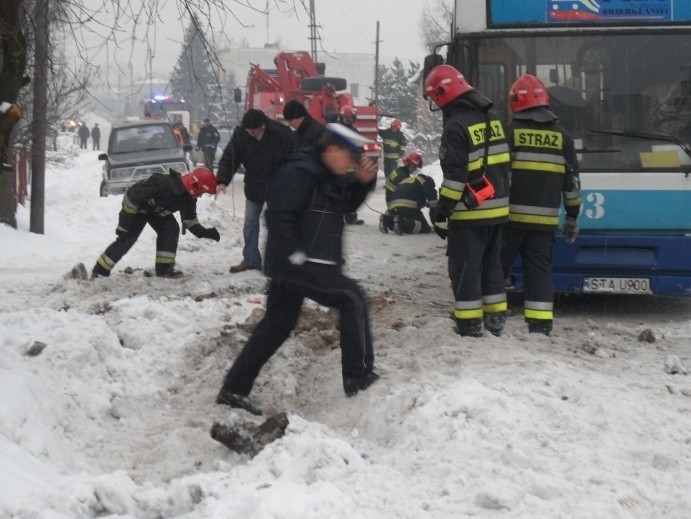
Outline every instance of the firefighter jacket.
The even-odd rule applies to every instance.
[[[276,179],[270,186],[265,214],[268,233],[264,265],[264,273],[273,279],[302,284],[310,279],[310,273],[316,265],[330,265],[340,271],[342,263],[342,238],[344,223],[344,214],[356,211],[374,185],[374,181],[364,184],[347,175],[334,175],[323,163],[315,149],[307,149],[293,154],[279,170]]]
[[[515,118],[509,128],[510,142],[512,154],[512,170],[510,194],[510,208],[509,221],[515,226],[537,230],[554,231],[558,226],[560,206],[562,202],[567,216],[575,218],[579,215],[582,203],[580,188],[578,162],[573,140],[556,122],[540,122]]]
[[[387,200],[388,201],[398,185],[404,180],[411,176],[409,166],[400,166],[394,170],[386,177],[385,185]]]
[[[404,135],[401,130],[394,131],[390,128],[378,131],[379,136],[382,138],[383,146],[383,158],[386,160],[397,160],[404,156],[407,143]]]
[[[145,179],[136,183],[129,187],[123,197],[122,208],[119,215],[118,229],[127,232],[137,215],[143,215],[161,217],[167,217],[179,211],[183,223],[190,232],[197,237],[204,237],[207,229],[200,224],[197,218],[196,209],[197,200],[185,190],[179,173],[174,172],[168,174],[156,173]]]
[[[265,125],[265,130],[259,140],[251,136],[244,127],[238,126],[234,131],[229,144],[226,147],[220,160],[217,175],[217,183],[228,186],[240,165],[244,166],[244,193],[247,199],[256,203],[263,203],[266,199],[267,190],[278,169],[292,151],[296,150],[296,140],[290,128],[273,120],[268,120]]]
[[[410,209],[421,209],[427,206],[433,201],[437,200],[437,192],[433,182],[428,181],[423,177],[417,175],[413,175],[402,180],[395,190],[388,204],[388,211],[405,208]]]
[[[210,146],[216,148],[220,139],[220,134],[216,128],[213,124],[203,125],[200,129],[197,138],[197,148],[203,148],[206,146]]]
[[[510,154],[505,128],[492,112],[482,110],[471,102],[461,97],[446,105],[443,110],[445,120],[439,152],[440,163],[444,179],[440,188],[437,212],[437,219],[448,217],[449,229],[468,226],[478,226],[499,224],[508,221]],[[494,196],[472,210],[463,201],[467,190],[482,181],[483,173],[494,188]],[[485,130],[488,119],[490,124],[490,138],[485,150]],[[487,155],[487,163],[485,166],[485,155]]]
[[[308,114],[306,114],[303,119],[300,125],[295,132],[297,139],[297,149],[301,149],[310,146],[314,146],[317,142],[327,131],[326,127],[312,117]]]

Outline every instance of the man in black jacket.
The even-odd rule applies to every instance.
[[[326,131],[326,127],[312,117],[307,111],[304,105],[296,100],[292,100],[285,104],[283,112],[284,119],[287,123],[295,132],[297,139],[297,149],[301,149],[310,146],[314,146],[320,138]]]
[[[264,206],[267,191],[279,167],[296,148],[296,142],[292,132],[287,126],[268,119],[261,110],[251,109],[244,115],[241,126],[235,129],[229,143],[226,147],[220,161],[217,176],[218,192],[224,193],[240,165],[244,165],[245,218],[243,228],[244,245],[242,262],[230,268],[231,274],[251,270],[262,270],[262,258],[259,249],[260,216]]]
[[[98,123],[95,123],[94,126],[91,131],[91,135],[93,146],[93,150],[100,150],[100,140],[101,134],[100,129]]]
[[[266,216],[268,231],[264,271],[271,279],[267,296],[266,313],[226,376],[223,386],[217,398],[217,403],[245,409],[254,414],[262,414],[248,399],[254,381],[262,367],[289,336],[297,322],[304,299],[309,298],[320,304],[338,309],[340,316],[340,337],[344,391],[348,397],[367,388],[379,378],[373,370],[374,357],[369,322],[368,307],[363,293],[357,283],[342,273],[342,254],[343,214],[358,208],[375,182],[376,168],[371,159],[359,157],[361,145],[372,142],[336,123],[327,125],[329,132],[320,140],[315,148],[294,153],[280,169],[269,190]],[[356,168],[356,176],[346,175],[350,168]]]
[[[213,170],[217,145],[220,139],[220,134],[214,125],[210,123],[210,119],[208,117],[203,119],[203,125],[200,129],[197,138],[197,149],[199,149],[203,152],[205,165],[208,169]]]
[[[117,238],[96,261],[91,274],[92,279],[110,276],[113,266],[133,247],[147,223],[157,232],[155,270],[158,277],[177,278],[183,274],[174,268],[180,227],[173,213],[180,211],[182,221],[192,234],[199,238],[207,238],[218,242],[221,238],[216,228],[205,228],[198,221],[196,211],[196,198],[205,193],[214,194],[216,190],[216,179],[210,170],[200,167],[182,176],[178,172],[171,169],[169,174],[157,173],[130,186],[123,197],[122,208],[119,214],[119,221],[115,231]]]

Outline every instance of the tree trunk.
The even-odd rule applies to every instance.
[[[12,103],[16,102],[21,87],[28,83],[28,79],[24,75],[26,64],[26,45],[20,22],[20,12],[21,0],[0,0],[0,101]],[[0,171],[0,222],[16,227],[14,181],[11,171]],[[0,114],[0,160],[7,163],[12,154],[9,148],[12,129],[16,121],[6,115]]]

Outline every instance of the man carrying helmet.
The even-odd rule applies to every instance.
[[[437,202],[437,192],[434,180],[430,177],[421,173],[411,175],[401,181],[395,189],[388,204],[387,213],[380,218],[379,230],[386,234],[391,229],[396,235],[430,233],[432,228],[422,212],[423,207],[430,207],[430,215],[433,215]]]
[[[355,132],[360,133],[355,126],[356,116],[357,118],[357,110],[353,107],[349,105],[343,105],[339,111],[339,122],[349,129]],[[363,225],[365,221],[359,218],[357,212],[344,213],[344,223],[351,225]],[[354,169],[349,173],[354,174]]]
[[[383,146],[384,168],[385,177],[388,177],[393,170],[398,166],[398,160],[404,156],[407,143],[405,136],[401,131],[402,122],[398,119],[393,119],[389,128],[379,130],[379,135],[382,139]]]
[[[361,155],[363,145],[371,141],[337,123],[329,123],[327,131],[314,148],[293,152],[279,169],[267,195],[266,221],[268,232],[265,256],[265,271],[270,280],[267,296],[265,316],[257,325],[248,341],[228,372],[215,403],[248,410],[252,414],[262,414],[249,400],[248,396],[261,369],[289,336],[296,324],[305,298],[339,310],[341,365],[344,391],[348,397],[366,389],[380,377],[374,372],[374,357],[367,301],[360,286],[342,273],[342,257],[343,213],[352,211],[362,203],[372,187],[377,170],[373,161]],[[353,169],[357,172],[353,176],[348,172]]]
[[[454,315],[457,333],[462,336],[479,337],[483,335],[483,324],[495,336],[502,335],[507,306],[501,262],[502,226],[508,219],[508,189],[510,165],[510,154],[504,126],[490,110],[493,103],[473,88],[459,71],[448,65],[439,65],[431,70],[424,83],[424,94],[443,110],[444,120],[439,156],[444,178],[440,190],[434,224],[436,232],[443,238],[448,238],[447,250],[449,274],[455,299]]]
[[[119,221],[115,231],[117,238],[96,261],[91,274],[92,279],[109,276],[113,267],[134,245],[147,223],[157,232],[155,268],[156,277],[179,278],[183,273],[174,269],[180,227],[173,213],[180,211],[182,222],[191,233],[199,238],[207,238],[218,242],[221,238],[216,228],[204,228],[197,219],[196,208],[196,198],[206,193],[215,194],[217,185],[215,175],[207,168],[199,167],[183,175],[171,169],[168,174],[157,173],[129,187],[123,197],[122,208],[119,214]]]
[[[509,98],[513,119],[509,132],[512,155],[512,173],[509,220],[502,253],[502,264],[505,277],[509,276],[511,268],[517,256],[521,254],[524,279],[524,315],[530,333],[550,334],[553,326],[553,304],[552,257],[554,234],[559,222],[559,209],[563,199],[566,217],[563,233],[564,239],[571,244],[578,235],[577,219],[582,205],[580,189],[578,162],[573,140],[557,123],[558,118],[549,108],[549,95],[543,83],[535,75],[525,74],[517,79],[511,88]]]

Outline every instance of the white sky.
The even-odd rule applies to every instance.
[[[419,20],[422,10],[429,3],[435,4],[436,0],[316,0],[316,16],[322,41],[318,51],[337,52],[375,53],[376,21],[380,20],[380,61],[385,64],[397,57],[405,62],[411,60],[422,63],[425,53],[420,34]],[[231,17],[217,22],[214,33],[222,26],[226,35],[238,46],[245,40],[250,46],[262,47],[268,41],[280,41],[282,48],[310,50],[309,17],[302,4],[309,6],[309,0],[270,0],[269,5],[269,29],[267,38],[267,18],[264,14],[242,6],[232,6],[234,12],[242,24]],[[180,18],[176,3],[172,0],[167,0],[157,15],[161,20],[156,29],[155,49],[152,67],[156,75],[166,74],[171,71],[181,51],[181,39],[188,24],[187,17]],[[109,47],[110,57],[103,49],[91,62],[113,69],[116,59],[122,68],[130,64],[129,28],[123,27],[121,37],[124,44],[120,50]],[[134,77],[144,74],[144,69],[148,67],[146,46],[140,43],[131,60],[134,70]],[[250,4],[264,10],[267,0],[251,1]],[[89,38],[95,43],[97,38]]]
[[[434,234],[411,236],[382,235],[377,229],[378,212],[385,208],[382,178],[359,212],[366,224],[345,229],[345,272],[361,283],[371,302],[376,368],[384,377],[370,388],[350,399],[343,395],[335,318],[295,332],[260,373],[250,398],[262,408],[289,412],[288,433],[253,458],[232,452],[209,437],[212,422],[252,418],[213,403],[226,371],[244,343],[250,327],[237,327],[264,304],[265,277],[257,270],[230,276],[227,268],[242,258],[243,176],[236,175],[226,195],[199,199],[199,222],[220,229],[220,243],[181,235],[176,264],[187,276],[179,281],[143,277],[142,270],[154,267],[155,235],[148,227],[109,278],[88,282],[63,277],[78,260],[90,267],[113,238],[122,196],[99,197],[100,165],[97,151],[81,150],[60,139],[66,162],[46,171],[46,234],[28,233],[28,208],[19,209],[19,230],[0,226],[0,517],[59,519],[114,517],[133,519],[292,519],[623,518],[688,519],[691,508],[691,378],[667,369],[691,365],[691,298],[638,296],[561,298],[551,338],[527,333],[520,311],[509,317],[503,337],[459,338],[449,317],[454,305],[446,269],[445,244]],[[37,340],[47,345],[39,356],[24,353]],[[651,330],[655,343],[638,341],[642,330]],[[440,182],[439,163],[423,168]],[[89,117],[88,123],[100,122],[107,143],[107,121]],[[313,317],[321,311],[310,303]]]

